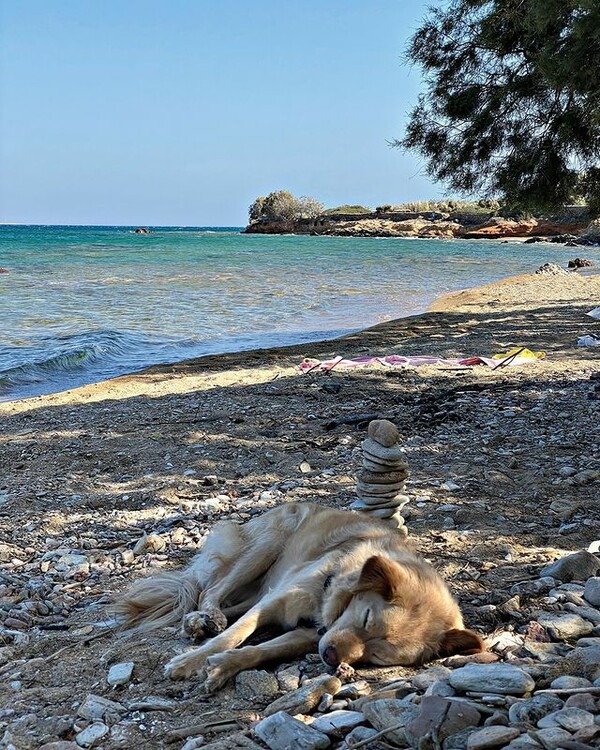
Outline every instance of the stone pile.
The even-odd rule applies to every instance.
[[[399,443],[400,434],[394,424],[387,420],[379,419],[370,422],[368,429],[368,436],[361,444],[363,465],[357,477],[356,491],[358,498],[350,505],[351,509],[368,513],[372,516],[384,519],[396,526],[406,534],[404,519],[400,512],[409,499],[403,492],[408,474],[408,467]]]

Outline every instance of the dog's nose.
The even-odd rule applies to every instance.
[[[333,646],[327,646],[322,655],[324,662],[330,666],[337,667],[340,663],[338,658],[337,649]]]

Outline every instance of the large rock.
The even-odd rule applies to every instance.
[[[480,723],[481,715],[475,708],[465,703],[450,700],[437,696],[427,696],[422,699],[420,713],[406,725],[405,730],[407,738],[415,748],[419,746],[419,741],[427,735],[437,737],[441,741],[469,727],[476,727]]]
[[[514,727],[500,726],[488,726],[470,734],[467,743],[467,750],[490,750],[497,748],[505,747],[511,740],[515,739],[521,734],[520,730]]]
[[[600,607],[600,577],[592,577],[587,580],[584,591],[584,597],[589,603],[595,607]]]
[[[535,726],[540,719],[553,712],[558,711],[563,708],[563,701],[555,695],[540,693],[528,699],[513,703],[509,709],[509,721],[514,724],[521,725],[530,725]]]
[[[464,692],[495,693],[519,696],[529,692],[535,687],[535,682],[527,672],[513,665],[504,663],[486,664],[475,664],[471,663],[454,671],[449,678],[451,686]]]
[[[393,743],[397,743],[401,747],[405,747],[409,742],[404,727],[419,714],[419,706],[407,705],[400,700],[390,699],[380,699],[366,702],[361,706],[361,710],[373,727],[379,731],[386,730],[394,726],[398,728],[386,734],[387,739]]]
[[[330,746],[331,742],[326,735],[301,722],[284,712],[280,711],[260,721],[254,728],[254,734],[272,750],[288,750],[292,748],[300,750],[324,750]]]
[[[559,614],[549,613],[545,613],[538,616],[538,621],[555,640],[570,640],[587,635],[593,631],[593,624],[574,613],[563,613]]]
[[[573,580],[585,581],[590,577],[595,575],[600,569],[600,560],[594,555],[585,550],[568,555],[544,567],[539,575],[544,576],[550,576],[564,582],[569,582]]]

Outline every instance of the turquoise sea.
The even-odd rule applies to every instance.
[[[550,245],[491,242],[245,235],[236,228],[154,228],[150,235],[134,234],[133,227],[5,226],[0,226],[0,267],[9,272],[0,274],[0,401],[58,391],[141,369],[152,364],[177,361],[206,354],[330,338],[386,320],[422,312],[434,298],[451,291],[534,270],[546,261],[562,263],[577,255],[577,248]],[[600,261],[600,250],[585,247],[585,256]]]

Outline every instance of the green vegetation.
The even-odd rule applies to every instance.
[[[600,102],[598,83],[600,76],[600,3],[595,0],[450,0],[441,7],[431,9],[421,28],[414,34],[407,52],[408,60],[419,65],[424,72],[426,89],[412,112],[404,138],[393,144],[417,151],[425,158],[427,173],[461,194],[500,197],[507,206],[533,211],[566,205],[579,196],[596,212],[600,209]]]
[[[387,204],[377,207],[377,211],[381,213],[398,212],[402,212],[423,213],[428,212],[451,213],[478,214],[487,214],[500,210],[500,202],[493,200],[481,200],[477,202],[470,201],[450,200],[438,200],[414,201],[396,205]]]
[[[250,222],[289,222],[304,218],[314,218],[322,214],[324,206],[314,199],[305,196],[297,198],[288,191],[281,190],[272,192],[265,197],[258,197],[249,208],[249,216]]]
[[[327,209],[322,212],[326,215],[335,214],[359,214],[372,213],[372,209],[364,206],[358,205],[342,205],[335,208]]]

